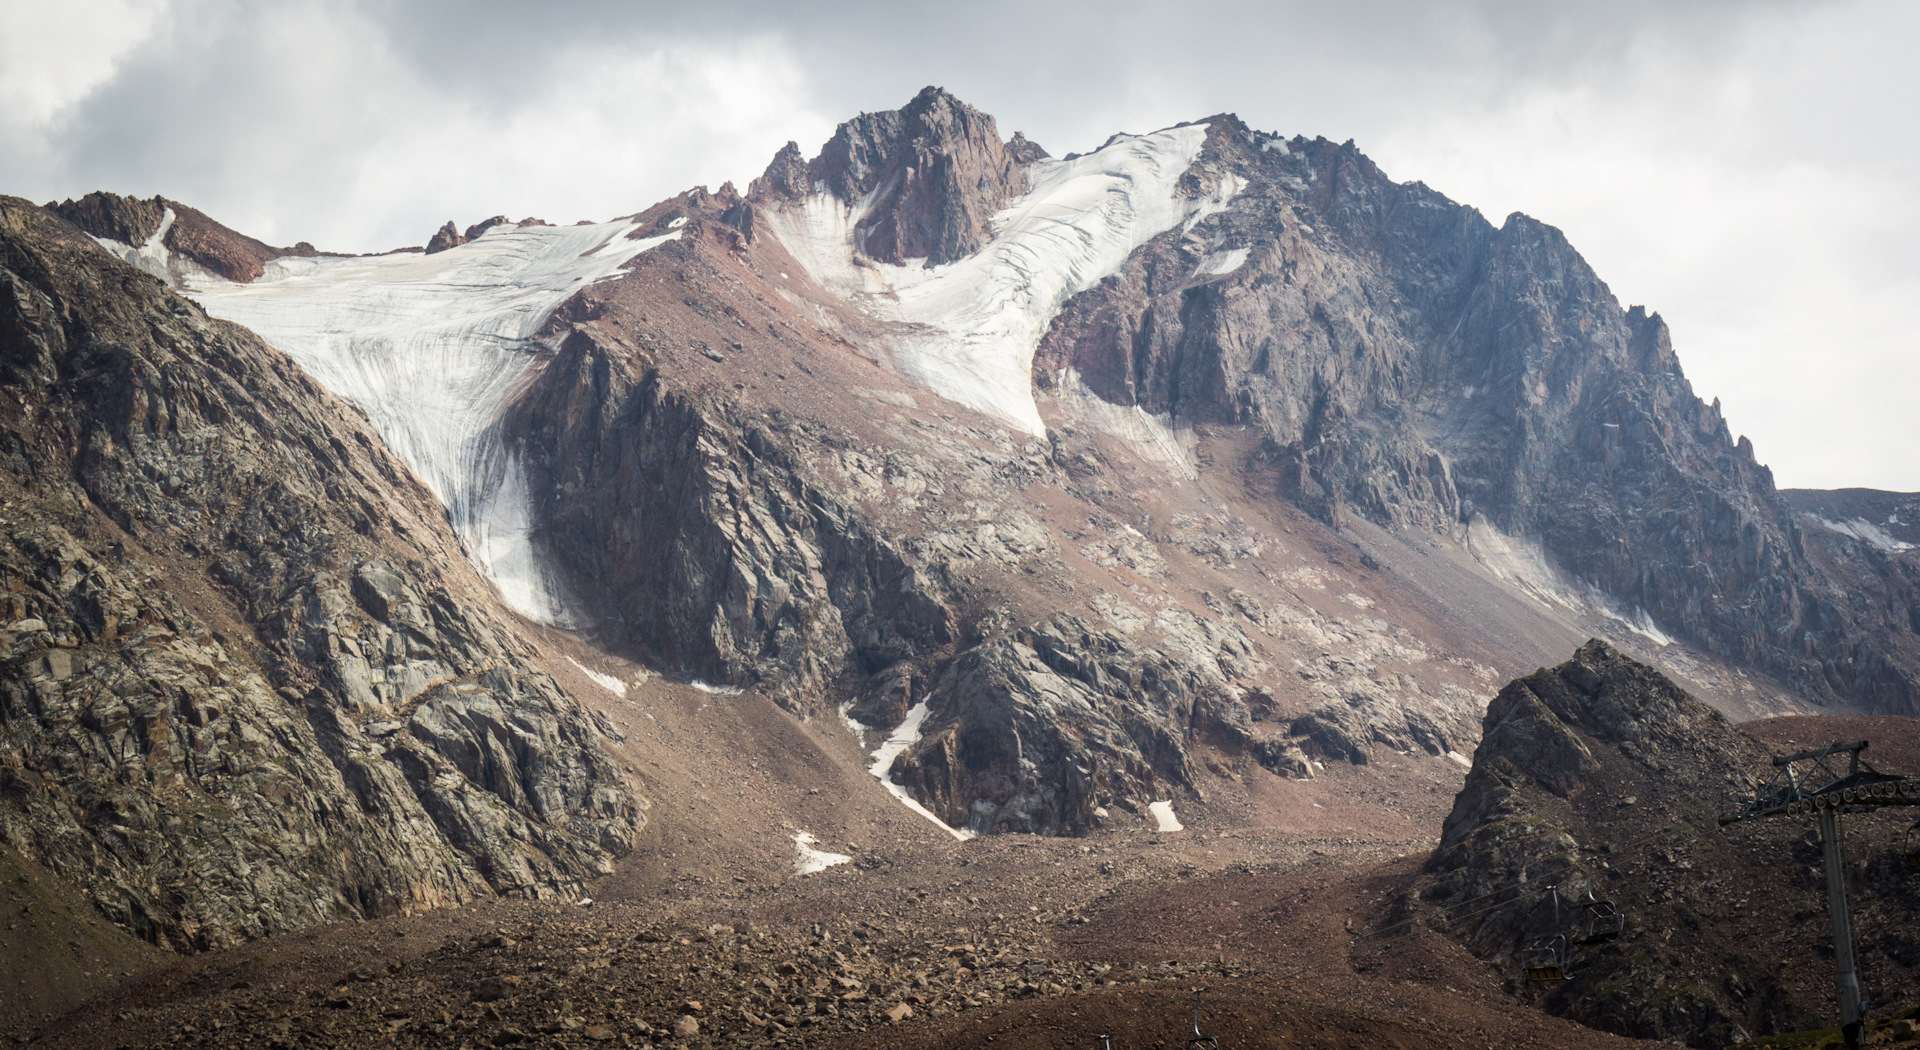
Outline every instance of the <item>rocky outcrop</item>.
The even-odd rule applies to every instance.
[[[1518,213],[1498,227],[1422,185],[1394,183],[1350,144],[1260,135],[1231,117],[1215,117],[1196,177],[1240,176],[1248,183],[1225,212],[1163,236],[1133,255],[1116,275],[1066,305],[1034,358],[1035,383],[1049,389],[1064,377],[1110,403],[1166,414],[1177,423],[1253,426],[1266,438],[1248,464],[1275,491],[1337,527],[1352,514],[1396,529],[1458,532],[1478,520],[1541,548],[1564,570],[1628,610],[1644,609],[1661,629],[1734,663],[1758,668],[1813,696],[1902,713],[1920,709],[1920,651],[1904,613],[1862,604],[1807,559],[1800,528],[1745,440],[1734,441],[1719,411],[1693,396],[1659,315],[1622,307],[1559,231]]]
[[[70,200],[46,206],[87,233],[139,248],[164,230],[160,243],[178,258],[233,282],[249,283],[262,275],[266,262],[285,255],[314,255],[313,247],[304,243],[290,249],[275,248],[228,228],[194,208],[157,196],[147,201],[96,191],[77,201]],[[170,223],[164,220],[169,210],[174,215]]]
[[[933,715],[923,728],[922,737],[892,764],[892,777],[951,826],[985,833],[1082,834],[1098,826],[1110,805],[1140,813],[1149,803],[1195,786],[1187,747],[1211,725],[1246,713],[1219,677],[1110,631],[1093,628],[1076,617],[1060,615],[969,649],[946,668],[925,699]]]
[[[469,242],[470,238],[461,234],[453,221],[451,219],[430,238],[425,248],[425,254],[435,254]]]
[[[476,239],[495,226],[512,225],[512,221],[506,215],[497,215],[468,227],[464,234],[464,241],[469,242]]]
[[[789,142],[755,183],[750,196],[798,200],[821,187],[860,212],[855,231],[856,247],[873,259],[898,264],[914,258],[936,266],[968,255],[986,243],[991,215],[1026,189],[1026,166],[1047,154],[1018,133],[1011,142],[1001,143],[994,119],[935,87],[927,87],[901,110],[864,114],[841,125],[812,162],[804,162],[797,145]]]
[[[811,709],[848,667],[862,674],[939,653],[954,637],[954,624],[941,587],[868,520],[815,484],[794,450],[798,434],[780,432],[775,421],[730,413],[725,405],[674,390],[639,349],[583,324],[568,334],[509,423],[535,470],[557,479],[544,512],[550,551],[561,570],[571,576],[610,644],[669,672],[729,686],[757,685],[796,710]]]
[[[86,890],[106,916],[157,943],[184,950],[211,947],[322,922],[449,904],[492,892],[539,896],[573,892],[631,846],[643,812],[584,711],[536,668],[463,559],[443,515],[358,416],[248,332],[216,320],[105,252],[50,212],[10,198],[0,203],[0,490],[7,497],[0,549],[0,838]]]
[[[1550,1011],[1614,1033],[1714,1048],[1765,1034],[1822,1026],[1831,987],[1826,909],[1810,904],[1824,893],[1818,841],[1804,822],[1783,820],[1722,830],[1717,815],[1736,806],[1772,768],[1765,749],[1654,670],[1592,640],[1566,664],[1513,681],[1490,703],[1473,765],[1421,881],[1405,899],[1407,912],[1449,907],[1458,918],[1446,928],[1477,953],[1516,974],[1511,985]],[[1875,916],[1862,933],[1863,959],[1901,959],[1910,951],[1900,932],[1915,911],[1899,882],[1881,876],[1901,864],[1878,843],[1863,846],[1865,862],[1849,865],[1857,913]],[[1528,943],[1555,934],[1567,936],[1566,981],[1529,986],[1519,972]],[[1589,893],[1612,901],[1627,917],[1619,940],[1591,940],[1582,901]]]

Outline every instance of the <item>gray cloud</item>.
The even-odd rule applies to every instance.
[[[1904,404],[1920,377],[1912,304],[1920,301],[1920,207],[1910,200],[1920,149],[1907,130],[1920,92],[1911,76],[1920,12],[1895,0],[1831,2],[1410,3],[911,3],[858,0],[830,5],[721,0],[704,4],[409,2],[243,4],[237,0],[81,0],[39,5],[0,6],[0,190],[46,199],[101,188],[178,197],[265,238],[363,250],[417,242],[447,217],[466,222],[500,211],[564,221],[628,212],[692,184],[748,179],[788,137],[811,149],[852,112],[897,106],[925,83],[942,84],[1057,152],[1091,148],[1109,135],[1232,110],[1260,128],[1355,140],[1398,178],[1423,180],[1495,219],[1516,208],[1563,227],[1623,298],[1664,312],[1698,390],[1718,396],[1785,484],[1920,488],[1920,416]]]

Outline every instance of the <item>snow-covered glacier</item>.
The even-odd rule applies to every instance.
[[[328,389],[363,410],[389,446],[442,502],[470,557],[516,611],[543,623],[571,624],[566,600],[532,547],[532,500],[524,472],[499,432],[500,417],[526,381],[533,358],[530,340],[562,302],[594,281],[614,276],[634,257],[680,234],[635,239],[636,222],[618,221],[582,226],[496,226],[468,244],[434,254],[275,259],[252,284],[233,283],[167,256],[159,235],[138,249],[108,241],[104,245],[139,266],[172,280],[213,315],[246,326],[299,363]]]
[[[1224,208],[1243,185],[1237,177],[1227,176],[1213,193],[1196,197],[1182,195],[1177,184],[1204,147],[1207,124],[1195,124],[1137,136],[1117,136],[1099,151],[1068,160],[1041,160],[1029,167],[1029,191],[994,216],[992,240],[972,256],[940,266],[892,265],[854,257],[853,232],[873,200],[848,205],[826,191],[769,217],[775,235],[815,281],[881,319],[905,323],[894,345],[895,362],[905,375],[945,398],[1004,420],[1035,436],[1046,433],[1033,397],[1031,373],[1033,354],[1048,326],[1067,300],[1117,271],[1132,251],[1175,226],[1191,225]]]

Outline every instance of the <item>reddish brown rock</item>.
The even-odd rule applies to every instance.
[[[502,225],[513,225],[512,221],[506,215],[496,215],[467,228],[464,235],[464,241],[470,242],[478,238],[491,228]]]
[[[449,220],[429,241],[425,249],[426,254],[434,254],[467,243],[469,238],[461,235],[453,222]]]

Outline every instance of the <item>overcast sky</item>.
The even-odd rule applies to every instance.
[[[1142,131],[1227,110],[1266,130],[1354,140],[1396,179],[1422,181],[1500,221],[1516,209],[1563,228],[1621,298],[1662,312],[1698,393],[1722,398],[1732,427],[1751,436],[1783,486],[1920,489],[1920,179],[1920,3],[1756,0],[1576,3],[1001,2],[488,2],[156,0],[0,0],[0,191],[43,201],[97,189],[178,198],[271,243],[367,251],[420,242],[449,217],[464,225],[499,212],[563,222],[628,213],[693,184],[745,183],[788,138],[813,151],[838,121],[860,110],[896,108],[929,82],[943,85],[1056,153],[1091,149],[1116,130]]]

